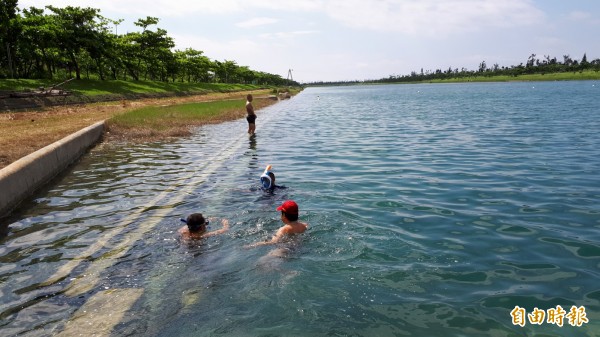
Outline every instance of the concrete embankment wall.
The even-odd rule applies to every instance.
[[[0,111],[18,111],[36,109],[41,109],[56,106],[78,105],[102,102],[112,102],[125,100],[130,101],[141,99],[152,98],[184,97],[204,94],[209,92],[189,92],[167,93],[153,93],[121,94],[112,94],[88,96],[82,95],[54,96],[35,96],[18,98],[10,97],[8,92],[0,92]]]
[[[78,159],[89,148],[101,139],[104,129],[104,122],[98,122],[39,150],[19,160],[0,170],[0,219],[6,216],[20,203]]]

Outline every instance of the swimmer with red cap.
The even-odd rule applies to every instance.
[[[292,200],[287,200],[282,205],[277,208],[277,211],[281,211],[281,221],[285,224],[278,229],[276,233],[270,240],[249,245],[248,247],[255,247],[257,246],[275,244],[280,242],[287,236],[303,233],[308,229],[308,224],[303,222],[298,221],[299,211],[297,203]]]

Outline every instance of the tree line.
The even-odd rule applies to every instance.
[[[562,62],[555,57],[545,56],[541,59],[535,54],[531,54],[525,64],[521,63],[519,65],[507,67],[496,64],[490,67],[483,60],[479,65],[478,70],[469,70],[465,68],[460,69],[451,67],[444,71],[440,69],[424,72],[422,68],[420,73],[413,71],[410,75],[400,76],[389,76],[388,78],[376,80],[380,82],[403,82],[436,80],[457,79],[482,76],[486,77],[499,76],[503,76],[516,77],[520,75],[533,74],[538,74],[542,75],[551,73],[572,72],[581,72],[585,70],[591,70],[600,71],[600,58],[589,62],[585,53],[580,61],[573,59],[568,55],[564,55]]]
[[[159,19],[155,17],[147,17],[134,22],[141,31],[118,34],[118,26],[124,20],[112,20],[101,15],[99,9],[68,6],[61,8],[49,5],[44,9],[32,7],[21,11],[17,6],[18,0],[1,0],[0,5],[0,78],[50,79],[57,78],[87,78],[105,80],[145,80],[169,82],[226,83],[236,83],[266,85],[298,85],[298,83],[274,74],[254,70],[230,60],[219,61],[209,59],[202,51],[191,48],[183,50],[174,50],[175,43],[165,30],[157,27]]]
[[[368,83],[402,83],[419,82],[435,80],[442,80],[465,79],[484,76],[484,77],[503,76],[516,77],[521,75],[534,74],[539,74],[541,75],[553,73],[578,72],[589,71],[600,71],[600,58],[589,61],[585,52],[581,60],[577,60],[570,57],[570,55],[564,55],[562,61],[554,57],[544,55],[543,58],[538,58],[536,54],[531,54],[525,63],[520,63],[519,65],[507,67],[496,64],[490,67],[483,60],[479,65],[478,70],[471,70],[464,68],[460,69],[450,67],[446,70],[438,69],[434,71],[429,70],[425,71],[421,68],[420,72],[414,71],[406,75],[391,75],[388,77],[374,80],[334,82],[319,82],[307,83],[307,85],[324,85],[345,84]]]

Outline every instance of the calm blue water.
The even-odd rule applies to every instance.
[[[0,241],[0,332],[4,335],[47,336],[77,327],[81,329],[114,319],[99,335],[188,336],[242,335],[255,336],[520,336],[590,336],[600,334],[600,82],[578,82],[367,86],[310,88],[293,98],[258,112],[256,138],[247,138],[245,120],[200,128],[192,138],[157,144],[104,144],[97,147],[75,167],[20,211],[10,224],[10,234]],[[275,208],[287,198],[298,201],[302,219],[310,224],[310,231],[292,241],[284,258],[269,255],[276,247],[243,248],[248,244],[269,238],[281,224]],[[179,218],[196,211],[230,220],[229,233],[186,246],[177,239]],[[548,323],[514,326],[510,312],[517,306],[530,311],[555,309],[559,305],[568,312],[572,306],[584,307],[589,322],[577,327],[565,321],[563,327]],[[269,195],[258,190],[258,178],[267,164],[272,164],[279,184],[289,187]]]

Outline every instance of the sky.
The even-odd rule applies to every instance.
[[[497,63],[500,67],[525,64],[531,54],[542,60],[547,55],[562,62],[565,55],[580,61],[585,53],[589,61],[600,58],[600,1],[596,0],[72,0],[19,0],[19,8],[54,6],[59,7],[71,6],[98,8],[103,16],[113,20],[124,19],[115,29],[120,34],[141,30],[133,24],[139,19],[149,16],[160,18],[159,24],[149,29],[163,28],[174,39],[177,49],[194,48],[213,60],[232,61],[256,71],[263,71],[287,78],[290,73],[293,79],[301,83],[324,81],[347,81],[377,79],[423,71],[458,69],[477,70],[482,60],[490,67]]]

